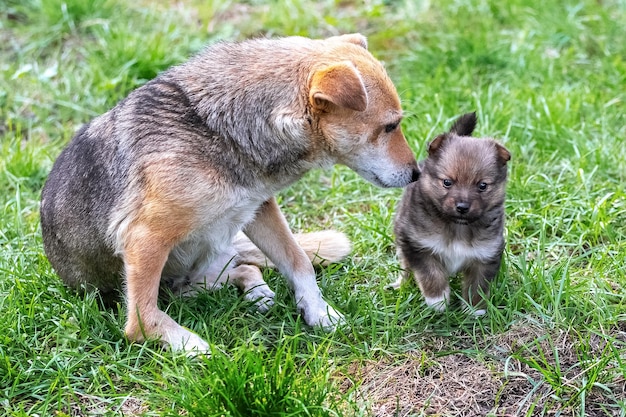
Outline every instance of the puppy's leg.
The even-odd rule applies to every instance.
[[[444,311],[448,306],[450,299],[450,289],[447,270],[440,262],[428,253],[422,252],[416,252],[407,258],[407,262],[412,270],[415,280],[419,287],[426,303],[430,307],[440,312]]]
[[[425,301],[428,306],[439,312],[445,311],[450,301],[450,290],[448,278],[445,274],[425,276],[421,276],[419,272],[413,271]]]
[[[274,198],[272,198],[264,203],[253,221],[244,228],[244,232],[250,239],[277,267],[286,278],[295,295],[297,306],[305,321],[309,325],[319,325],[327,329],[332,329],[341,322],[342,316],[326,303],[317,284],[314,269],[311,262],[305,252],[297,243],[289,228],[287,223]]]
[[[399,274],[397,279],[393,283],[386,286],[385,289],[391,289],[396,290],[400,289],[401,285],[409,279],[411,274],[410,268],[407,263],[404,257],[402,250],[399,248],[397,248],[397,257],[400,264],[401,270]]]
[[[126,235],[126,243],[124,247],[124,257],[126,280],[126,291],[128,315],[125,330],[126,335],[130,340],[139,342],[149,338],[157,339],[174,350],[196,351],[205,352],[209,351],[209,345],[197,335],[185,329],[177,323],[164,312],[159,309],[157,303],[161,274],[172,245],[163,242],[168,241],[141,224],[130,227]]]
[[[487,263],[474,262],[467,267],[464,272],[463,287],[463,297],[471,308],[474,315],[479,316],[486,314],[486,300],[489,296],[489,288],[490,282],[496,277],[502,259],[498,258],[497,259]]]

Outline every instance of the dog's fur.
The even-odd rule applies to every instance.
[[[449,132],[438,136],[429,145],[427,158],[420,162],[421,176],[417,181],[407,187],[397,210],[394,227],[398,256],[403,271],[392,287],[397,289],[412,273],[428,305],[439,311],[446,309],[450,299],[449,277],[459,272],[463,273],[463,297],[476,315],[481,315],[486,312],[483,298],[489,294],[489,284],[498,272],[505,243],[503,235],[505,211],[504,206],[507,175],[507,163],[510,159],[509,151],[493,139],[470,137],[476,125],[476,113],[470,113],[462,116],[456,121]]]
[[[349,252],[349,242],[340,232],[300,236],[304,251],[292,235],[273,195],[296,181],[310,169],[339,163],[350,167],[370,182],[382,187],[403,187],[419,175],[415,159],[399,127],[402,116],[399,98],[381,63],[368,52],[366,39],[358,33],[319,40],[296,37],[250,40],[238,43],[220,42],[180,66],[171,68],[83,127],[56,161],[42,193],[41,218],[44,247],[49,260],[64,281],[74,287],[95,287],[107,292],[124,283],[128,314],[125,332],[129,340],[157,339],[174,349],[207,351],[208,345],[202,338],[179,325],[156,305],[161,281],[168,283],[184,293],[201,283],[209,287],[229,279],[265,310],[274,298],[255,264],[265,263],[265,256],[283,273],[294,293],[297,305],[307,324],[333,328],[342,318],[321,296],[310,259],[319,255],[333,262]]]

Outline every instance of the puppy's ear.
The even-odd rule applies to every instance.
[[[366,37],[357,32],[352,34],[348,34],[336,36],[327,39],[330,40],[336,40],[344,42],[352,43],[365,49],[368,49],[368,45]]]
[[[359,73],[354,65],[348,61],[337,63],[315,71],[311,77],[309,95],[309,102],[314,109],[320,111],[329,111],[329,102],[340,107],[358,111],[363,111],[367,108],[368,100],[366,89]]]
[[[459,136],[471,136],[476,126],[477,122],[476,113],[472,112],[473,113],[467,113],[461,116],[455,121],[450,130],[450,133],[453,133]]]
[[[428,153],[429,157],[433,157],[437,156],[443,145],[448,139],[449,141],[449,135],[447,134],[439,134],[434,140],[429,143],[428,148]]]
[[[509,151],[502,145],[498,143],[496,143],[496,151],[498,159],[501,164],[502,165],[506,165],[509,160],[511,159],[511,155]]]

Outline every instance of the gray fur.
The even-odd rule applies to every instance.
[[[469,113],[458,119],[448,133],[439,136],[430,144],[428,157],[419,164],[422,170],[420,178],[407,187],[396,214],[394,229],[400,262],[405,270],[395,287],[412,272],[428,304],[437,304],[438,300],[444,304],[432,306],[442,310],[449,301],[449,277],[459,272],[464,274],[464,297],[470,306],[477,307],[484,305],[478,293],[488,294],[488,285],[498,272],[505,243],[503,235],[505,215],[504,208],[507,165],[510,155],[504,147],[492,139],[470,137],[475,125],[475,113]],[[480,189],[482,183],[486,184],[486,190]],[[458,132],[466,134],[461,137]]]
[[[131,93],[108,112],[96,118],[79,131],[57,159],[42,192],[41,219],[44,248],[51,263],[65,283],[76,288],[97,288],[108,294],[124,284],[128,310],[126,334],[132,341],[155,337],[177,349],[209,349],[205,341],[180,326],[156,306],[159,279],[185,293],[185,284],[218,285],[228,278],[219,276],[223,269],[247,295],[262,298],[260,307],[267,310],[273,296],[257,267],[248,263],[233,245],[233,239],[241,230],[263,254],[253,255],[254,260],[266,255],[286,277],[307,324],[331,328],[342,318],[321,296],[310,259],[323,245],[336,261],[346,255],[350,248],[344,236],[338,233],[322,235],[331,242],[303,239],[309,247],[298,246],[273,196],[311,169],[343,163],[380,187],[403,187],[418,176],[416,161],[399,127],[402,113],[397,94],[381,63],[367,51],[365,37],[355,34],[317,40],[297,37],[217,43],[181,65],[173,67]]]

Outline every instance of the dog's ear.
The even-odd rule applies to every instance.
[[[330,103],[340,107],[358,111],[363,111],[367,108],[368,100],[366,89],[362,79],[355,66],[349,61],[337,63],[315,71],[311,77],[309,95],[309,100],[314,109],[320,111],[327,111]]]
[[[510,162],[511,156],[511,155],[509,151],[502,145],[498,143],[496,143],[496,151],[498,159],[501,164],[502,165],[506,165],[509,160]]]
[[[368,45],[366,37],[359,33],[353,33],[351,34],[346,34],[332,37],[327,39],[332,40],[336,40],[344,42],[352,43],[365,49],[368,49]]]
[[[428,153],[429,157],[435,157],[446,141],[449,140],[449,134],[445,133],[446,134],[441,134],[437,136],[434,140],[429,143],[428,148]]]
[[[476,112],[468,113],[461,116],[455,121],[450,130],[450,133],[453,133],[459,136],[471,136],[477,124]]]

